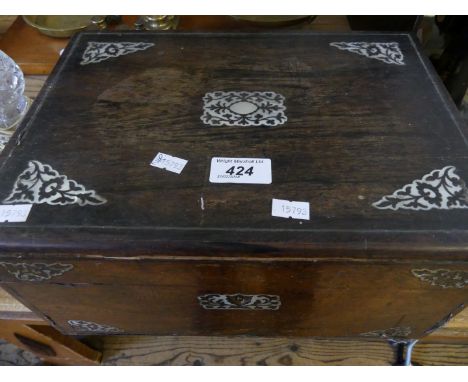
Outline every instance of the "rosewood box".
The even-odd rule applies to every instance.
[[[0,285],[66,334],[252,335],[372,337],[398,341],[423,337],[460,310],[468,296],[468,131],[415,38],[407,34],[365,33],[332,34],[298,33],[80,33],[70,43],[35,103],[0,158]]]

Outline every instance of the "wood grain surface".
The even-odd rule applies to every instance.
[[[88,339],[92,344],[103,352],[103,364],[110,365],[253,365],[393,365],[396,361],[396,349],[383,342],[371,341],[355,341],[335,339],[254,338],[204,337],[136,337],[124,336]],[[421,344],[416,345],[413,355],[413,365],[468,365],[468,346],[453,344]]]
[[[39,92],[42,88],[48,76],[46,75],[26,75],[25,78],[25,95],[34,100],[37,96]]]
[[[370,331],[400,327],[407,328],[409,338],[422,338],[431,327],[464,301],[467,293],[462,289],[435,288],[424,284],[410,273],[411,267],[419,267],[423,264],[374,264],[317,261],[312,263],[296,262],[246,263],[241,261],[231,262],[202,261],[184,262],[179,261],[153,262],[104,260],[92,261],[82,259],[73,263],[73,271],[64,273],[59,280],[44,281],[38,284],[20,283],[10,274],[0,273],[5,287],[23,301],[32,305],[45,316],[51,317],[63,333],[82,335],[69,325],[69,320],[81,320],[109,325],[129,334],[180,335],[216,335],[303,336],[358,337]],[[278,310],[213,310],[202,307],[199,301],[200,296],[218,293],[277,296],[282,303]]]
[[[81,181],[91,185],[111,201],[94,208],[65,208],[50,221],[50,207],[36,206],[27,224],[14,230],[21,236],[24,228],[34,232],[37,244],[44,235],[60,236],[69,246],[76,236],[75,246],[103,244],[113,251],[121,245],[111,238],[146,241],[151,248],[163,240],[173,247],[189,242],[192,253],[199,244],[202,251],[215,242],[249,243],[251,252],[281,251],[279,242],[296,252],[342,248],[365,251],[391,249],[395,252],[431,246],[434,250],[461,245],[465,239],[463,210],[394,213],[373,208],[371,203],[432,169],[455,164],[463,178],[465,147],[463,140],[464,128],[454,114],[450,102],[439,90],[438,83],[408,36],[382,35],[373,38],[398,40],[405,51],[406,66],[391,65],[338,50],[328,45],[339,36],[308,33],[235,35],[178,33],[148,34],[126,33],[126,39],[157,41],[159,54],[156,58],[150,50],[112,60],[112,70],[105,64],[79,66],[80,71],[69,71],[79,60],[80,48],[69,51],[56,73],[61,85],[49,89],[50,100],[60,98],[61,108],[45,103],[25,126],[36,124],[42,127],[22,133],[35,138],[26,140],[2,166],[1,191],[5,195],[31,155],[57,161],[55,147],[67,147],[69,141],[64,132],[72,129],[75,136],[73,153],[91,153],[99,168],[85,161],[77,162],[71,151],[61,151],[61,170],[74,177],[79,167],[86,175]],[[266,86],[286,95],[289,119],[286,128],[262,129],[208,128],[200,122],[201,99],[205,92],[215,89],[260,89]],[[216,155],[239,155],[240,146],[244,157],[272,157],[275,181],[273,185],[221,185],[208,183],[209,159]],[[314,205],[314,219],[302,222],[271,217],[271,197],[287,197],[292,200],[309,200]],[[189,160],[190,169],[175,177],[167,173],[157,173],[146,162],[154,157],[156,143],[160,152],[169,151]],[[74,42],[75,46],[84,46],[93,35],[84,33]],[[103,34],[99,38],[109,42],[117,35]],[[165,92],[165,97],[153,97],[155,88]],[[101,143],[101,150],[93,150],[90,141]],[[108,134],[109,122],[120,134]],[[42,224],[55,226],[49,231],[42,231]],[[274,55],[280,45],[284,55]],[[205,201],[205,210],[199,206],[202,196]],[[403,88],[414,89],[407,93],[398,91]],[[148,203],[151,199],[165,203]],[[454,238],[453,229],[460,230]],[[337,94],[335,89],[347,89]],[[69,95],[65,89],[75,89]],[[243,212],[248,204],[249,214]]]
[[[0,16],[0,41],[2,37],[1,35],[4,34],[13,23],[18,16],[11,16],[4,15]]]

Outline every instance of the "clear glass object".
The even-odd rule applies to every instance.
[[[0,133],[11,133],[24,115],[28,107],[28,99],[24,94],[25,85],[24,76],[20,68],[10,57],[0,50]]]
[[[143,29],[148,30],[165,30],[176,29],[178,25],[179,21],[179,16],[153,15],[155,16],[142,16],[141,19],[137,22]]]

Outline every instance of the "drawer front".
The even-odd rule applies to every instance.
[[[468,299],[468,290],[459,278],[464,271],[458,266],[452,272],[460,272],[451,276],[449,266],[428,267],[422,264],[374,264],[331,262],[306,263],[292,262],[258,263],[208,263],[173,262],[133,264],[111,264],[127,274],[126,283],[109,283],[105,273],[95,283],[64,282],[67,273],[46,282],[12,282],[4,284],[22,300],[51,319],[63,332],[75,334],[134,334],[225,335],[246,334],[268,336],[280,335],[315,336],[365,336],[387,338],[419,338],[427,330]],[[131,279],[132,266],[142,267],[142,272],[134,272]],[[72,278],[73,270],[69,270],[68,281]],[[97,269],[103,264],[93,264]]]

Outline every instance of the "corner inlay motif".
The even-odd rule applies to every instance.
[[[99,324],[94,322],[79,320],[68,320],[67,322],[75,331],[80,332],[106,333],[119,333],[123,331],[118,328],[109,325]]]
[[[81,206],[88,205],[99,205],[108,202],[104,198],[96,194],[95,190],[88,190],[82,185],[64,175],[60,174],[49,165],[34,160],[28,162],[28,168],[21,173],[17,179],[13,189],[9,196],[2,202],[5,204],[17,204],[22,203],[60,205],[77,204]]]
[[[375,208],[396,210],[401,209],[418,210],[424,210],[439,209],[443,210],[458,209],[464,209],[468,208],[468,192],[464,182],[456,173],[456,168],[453,166],[447,166],[443,168],[435,170],[419,179],[415,180],[411,183],[404,186],[390,195],[386,195],[378,201],[372,204]]]
[[[133,42],[88,42],[87,46],[82,57],[81,65],[85,65],[93,63],[97,63],[112,58],[129,54],[148,49],[154,45],[153,43]]]
[[[414,269],[410,272],[422,281],[428,283],[433,286],[436,286],[444,288],[463,288],[468,285],[468,271],[455,270],[441,269],[429,270],[431,269]]]
[[[397,42],[390,42],[386,43],[378,42],[331,42],[330,46],[364,56],[370,58],[382,61],[388,64],[405,65],[404,60],[404,56]]]
[[[360,334],[361,336],[370,337],[376,337],[390,340],[394,340],[402,338],[405,338],[411,334],[411,328],[406,326],[404,327],[396,327],[380,330],[376,330]]]
[[[60,276],[66,272],[73,269],[73,265],[71,264],[51,263],[53,264],[39,263],[20,263],[0,262],[0,265],[4,267],[7,271],[9,273],[14,276],[19,280],[24,281],[41,281],[48,280],[54,277]]]

